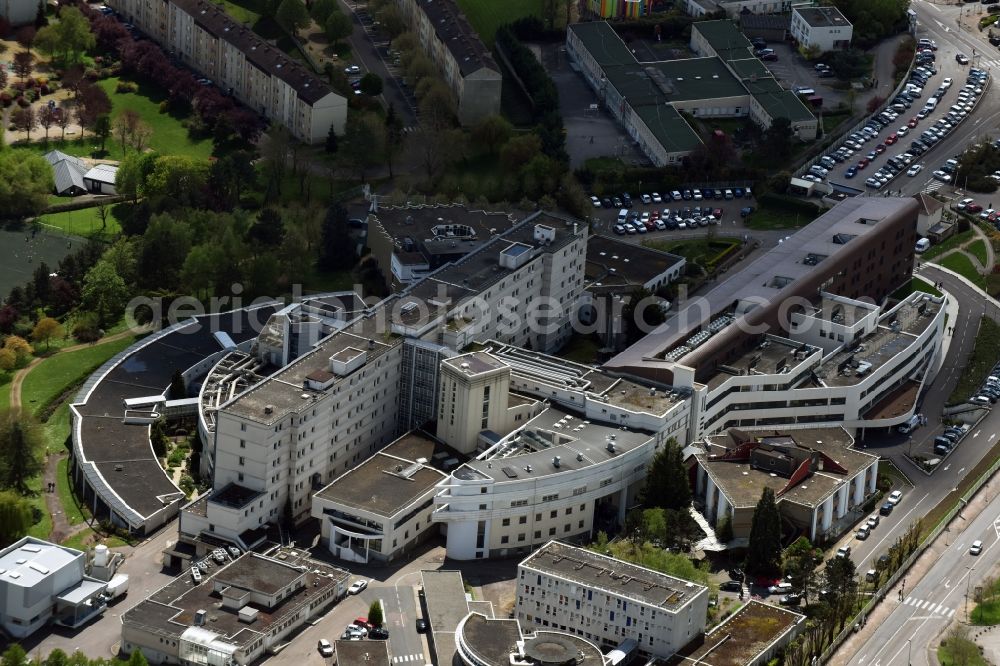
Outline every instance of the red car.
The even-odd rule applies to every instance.
[[[882,143],[880,143],[874,147],[874,151],[878,154],[880,154],[884,153],[886,149],[886,145]]]
[[[717,208],[713,209],[712,214],[716,219],[722,219],[724,210],[720,208]]]
[[[864,169],[870,164],[870,160],[867,158],[862,158],[857,165],[858,170],[862,170]]]
[[[369,630],[372,628],[372,624],[369,622],[367,617],[357,617],[352,623],[356,625],[364,628]]]
[[[981,205],[977,203],[971,203],[966,207],[965,211],[969,213],[979,213],[984,209]]]
[[[907,126],[910,128],[914,128],[918,125],[918,120],[915,116],[908,121]]]
[[[886,146],[890,146],[897,142],[899,136],[895,133],[893,133],[888,136],[884,142]]]

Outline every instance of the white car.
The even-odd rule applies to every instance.
[[[602,208],[601,203],[599,198],[595,196],[591,196],[590,199],[594,208]]]
[[[982,550],[982,541],[976,539],[971,545],[969,550],[969,554],[978,556],[977,555],[981,554]]]
[[[947,77],[942,80],[942,81],[941,85],[947,89],[951,87],[953,80],[951,77]]]
[[[889,503],[895,506],[901,501],[902,497],[902,491],[897,490],[890,493],[887,499]]]
[[[793,592],[793,586],[790,582],[784,581],[768,587],[768,592],[771,594],[787,594]]]
[[[357,74],[361,72],[360,66],[356,65],[350,65],[344,69],[346,74]]]
[[[660,194],[656,192],[654,192],[651,196],[653,204],[654,203],[662,203],[662,198]]]
[[[901,126],[896,132],[898,137],[902,137],[907,135],[911,129],[907,126]]]
[[[911,166],[907,172],[907,175],[911,177],[917,176],[923,169],[923,165],[919,164],[914,164],[916,165]]]
[[[357,594],[364,590],[368,585],[368,581],[363,579],[354,582],[349,588],[348,593],[354,595],[352,594]]]
[[[648,194],[642,194],[641,196],[641,200],[643,204],[648,204],[652,203],[652,197]]]
[[[335,654],[332,646],[330,642],[326,639],[320,639],[317,644],[317,648],[320,654],[324,657],[331,657]]]
[[[951,176],[943,171],[937,170],[932,173],[934,178],[943,182],[947,183],[951,182]]]

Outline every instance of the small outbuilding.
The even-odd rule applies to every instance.
[[[116,194],[115,184],[118,167],[114,165],[104,164],[98,164],[89,170],[84,174],[83,178],[87,191],[94,194]]]

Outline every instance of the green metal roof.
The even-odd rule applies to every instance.
[[[635,112],[646,125],[668,153],[693,151],[702,143],[700,138],[687,122],[673,106],[668,104],[648,105],[636,108]]]
[[[603,66],[636,64],[637,59],[621,38],[607,22],[603,21],[573,23],[568,28],[574,32],[597,62]]]
[[[739,29],[734,21],[729,20],[698,21],[692,25],[692,29],[697,30],[716,51],[740,49],[751,49],[752,45]]]
[[[745,59],[731,60],[727,62],[728,66],[742,79],[748,79],[754,76],[758,78],[769,78],[773,75],[760,60],[756,58],[750,57]]]
[[[792,91],[759,93],[753,96],[772,118],[781,117],[786,117],[793,122],[814,119],[815,117],[811,112]]]
[[[683,101],[697,99],[711,99],[748,94],[745,88],[720,59],[712,57],[657,62],[640,65],[606,67],[605,71],[608,81],[634,107],[646,104],[657,104],[667,101]]]

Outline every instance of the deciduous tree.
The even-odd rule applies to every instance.
[[[375,73],[369,72],[364,75],[360,82],[360,88],[361,92],[367,95],[374,96],[381,95],[383,88],[383,83],[381,78]]]
[[[47,350],[49,348],[51,339],[63,336],[63,328],[59,321],[50,317],[42,317],[36,324],[32,331],[31,336],[32,340],[37,343],[44,342]]]
[[[84,282],[82,295],[84,306],[96,313],[98,317],[99,326],[104,327],[110,322],[115,320],[121,313],[129,294],[129,289],[110,262],[101,259],[87,272]]]
[[[353,26],[349,18],[339,10],[335,10],[330,13],[323,23],[324,32],[330,41],[335,43],[351,35],[353,31]]]
[[[11,115],[11,121],[15,128],[19,131],[25,132],[30,140],[30,134],[37,126],[38,122],[33,109],[30,105],[26,107],[18,108],[13,111]]]
[[[0,218],[6,217],[15,219],[37,215],[48,206],[48,197],[54,186],[51,166],[39,155],[24,151],[7,150],[0,152],[0,173],[4,174],[0,181]]]
[[[0,548],[5,547],[18,540],[27,534],[33,523],[33,512],[31,502],[13,492],[5,491],[0,493]]]
[[[43,127],[45,134],[45,142],[48,142],[50,128],[57,122],[58,111],[56,107],[48,104],[42,105],[38,114],[38,124]]]
[[[64,66],[79,62],[82,56],[96,46],[96,39],[91,30],[90,23],[78,8],[70,6],[63,6],[59,12],[59,21],[40,29],[35,39],[35,44],[39,51],[51,56]]]
[[[321,270],[330,271],[342,271],[349,270],[355,263],[354,243],[350,237],[350,233],[347,210],[339,204],[335,204],[328,209],[322,224],[322,238],[318,265]]]
[[[27,412],[15,413],[8,410],[0,414],[0,487],[13,490],[22,495],[27,495],[30,491],[28,481],[42,472],[44,457],[44,443],[42,435],[36,424]]]
[[[30,76],[34,69],[34,65],[35,59],[33,54],[29,51],[20,51],[14,55],[13,61],[15,74],[20,78],[22,82]]]
[[[305,5],[301,0],[282,0],[277,9],[275,19],[281,27],[293,35],[298,31],[308,26],[310,22],[310,17]]]
[[[489,155],[495,155],[504,144],[509,140],[513,133],[513,125],[500,115],[490,115],[478,122],[472,129],[472,140],[478,146],[484,149]]]

